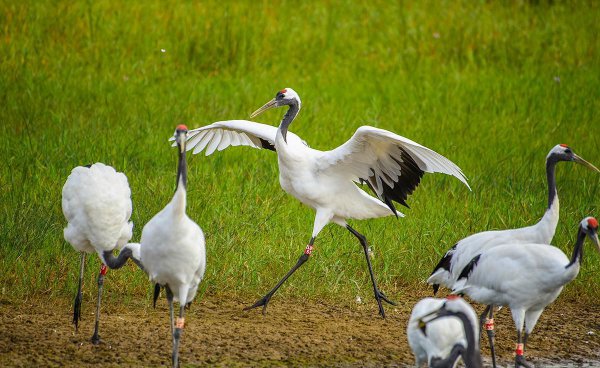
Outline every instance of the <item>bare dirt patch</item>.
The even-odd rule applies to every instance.
[[[374,366],[404,366],[414,363],[405,334],[406,322],[414,302],[428,294],[420,292],[401,300],[398,307],[387,307],[388,317],[385,321],[378,317],[375,301],[369,298],[360,305],[348,300],[343,306],[331,301],[295,300],[275,296],[265,317],[257,310],[245,312],[241,309],[254,301],[211,296],[198,300],[187,313],[180,355],[183,366]],[[23,303],[0,301],[0,366],[150,366],[169,365],[171,348],[167,304],[162,298],[155,311],[144,301],[128,307],[113,305],[109,299],[103,303],[100,333],[103,342],[97,347],[90,343],[94,319],[94,300],[84,300],[83,319],[77,334],[70,322],[71,314],[71,300],[38,300]],[[537,366],[554,365],[589,366],[600,362],[600,306],[562,300],[546,310],[530,340],[528,356]],[[508,309],[502,309],[496,316],[498,354],[502,366],[512,364],[515,333],[514,326]],[[489,356],[487,344],[484,340],[482,347],[485,357]]]

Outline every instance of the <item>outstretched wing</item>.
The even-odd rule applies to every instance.
[[[273,126],[244,120],[231,120],[217,122],[195,129],[189,131],[186,146],[188,151],[193,149],[193,153],[196,154],[204,150],[206,156],[210,155],[216,150],[220,151],[230,146],[237,146],[242,145],[260,149],[267,149],[275,151],[275,141],[278,128]],[[298,137],[292,133],[288,133],[288,136]]]
[[[406,199],[416,188],[425,172],[433,173],[438,172],[454,176],[470,188],[467,179],[458,166],[443,156],[430,149],[408,139],[388,131],[368,126],[363,126],[358,128],[354,135],[346,143],[333,150],[324,152],[322,158],[319,162],[319,169],[340,175],[344,175],[357,182],[366,182],[381,200],[388,205],[393,212],[397,214],[392,200],[408,207]]]

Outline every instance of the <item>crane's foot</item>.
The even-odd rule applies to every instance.
[[[257,308],[262,306],[262,314],[265,315],[267,306],[272,296],[272,294],[267,294],[262,298],[249,307],[244,308],[244,312],[252,309]]]
[[[391,305],[397,305],[396,303],[388,299],[386,295],[382,292],[378,290],[376,290],[375,295],[375,297],[377,301],[379,309],[379,314],[383,317],[381,318],[385,318],[385,312],[382,304],[382,300],[386,302]]]
[[[95,345],[99,345],[101,341],[100,338],[100,337],[97,332],[95,332],[92,337],[91,340],[92,344]]]
[[[515,368],[523,367],[528,368],[535,368],[535,366],[533,364],[526,361],[523,355],[517,355],[515,358]]]
[[[79,290],[75,298],[74,303],[73,321],[71,322],[75,325],[76,333],[78,329],[78,323],[81,319],[81,314],[82,294]]]

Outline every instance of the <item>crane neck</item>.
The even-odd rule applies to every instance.
[[[583,255],[583,247],[586,235],[586,233],[580,228],[578,232],[577,240],[569,263],[565,268],[567,269],[571,268],[575,264],[579,265],[581,263]]]
[[[536,231],[537,237],[534,242],[549,244],[553,239],[559,219],[559,200],[557,192],[555,174],[555,170],[557,162],[556,158],[549,157],[546,161],[546,168],[548,191],[548,201],[547,208],[541,220],[536,224],[537,232]]]
[[[444,359],[438,359],[431,362],[431,367],[439,368],[454,367],[457,360],[461,355],[466,368],[483,368],[482,359],[479,350],[478,340],[475,336],[474,325],[466,314],[462,312],[448,312],[447,316],[455,317],[460,319],[463,325],[467,344],[466,348],[459,344],[454,345],[448,357]]]
[[[460,319],[463,325],[464,330],[467,343],[466,351],[462,355],[463,360],[467,368],[483,368],[482,359],[479,350],[478,341],[474,331],[475,326],[473,324],[466,314],[461,312],[457,312],[456,317]]]
[[[282,120],[280,124],[279,128],[282,134],[283,139],[287,144],[287,133],[289,125],[291,124],[298,114],[300,110],[300,106],[298,102],[294,101],[288,105],[289,107]]]
[[[176,188],[174,196],[172,202],[174,206],[175,211],[184,215],[186,206],[187,171],[186,152],[185,147],[185,139],[182,144],[178,144],[179,157],[178,162],[177,177]]]
[[[555,158],[549,157],[546,162],[546,170],[548,186],[548,205],[547,209],[550,210],[552,207],[555,201],[559,201],[558,200],[556,185],[555,171],[556,165],[558,161]]]

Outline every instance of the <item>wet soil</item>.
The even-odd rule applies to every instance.
[[[415,293],[399,302],[397,307],[386,306],[388,317],[384,320],[377,316],[376,303],[370,298],[363,298],[362,304],[352,300],[339,303],[328,301],[292,299],[276,296],[272,300],[265,316],[258,310],[242,311],[252,300],[208,296],[197,300],[187,313],[180,354],[182,366],[261,366],[394,367],[414,364],[406,339],[405,328],[411,308],[419,299],[429,295],[423,292]],[[77,334],[71,323],[71,301],[39,299],[22,302],[0,300],[0,366],[170,366],[171,346],[167,303],[162,298],[154,310],[147,301],[130,303],[127,307],[111,305],[110,300],[103,302],[100,332],[102,343],[96,347],[90,343],[94,322],[94,300],[84,300],[82,320]],[[537,366],[600,366],[600,305],[583,304],[575,300],[560,300],[545,311],[531,337],[526,355]],[[496,314],[497,349],[500,366],[512,366],[515,331],[509,311],[505,308]],[[488,366],[488,344],[483,340],[482,349]]]

